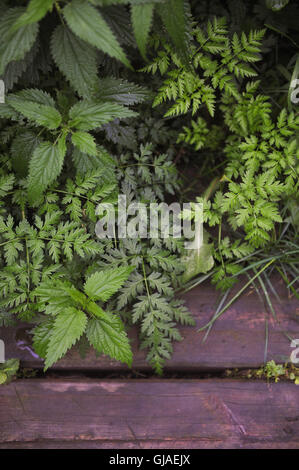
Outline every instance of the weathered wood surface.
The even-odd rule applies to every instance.
[[[153,440],[149,441],[139,441],[137,444],[136,441],[87,441],[83,440],[71,441],[56,441],[50,440],[30,442],[7,443],[3,444],[0,443],[0,449],[12,450],[13,449],[84,449],[109,449],[113,450],[124,449],[128,450],[133,449],[153,449],[157,450],[170,449],[251,449],[299,449],[298,442],[273,442],[245,443],[240,447],[239,443],[222,445],[220,444],[212,446],[208,439],[205,446],[203,441],[186,439],[187,440],[166,441],[168,440],[158,441]]]
[[[212,370],[237,367],[242,368],[259,367],[264,361],[266,318],[268,322],[268,349],[267,360],[273,359],[277,362],[282,362],[288,359],[291,353],[290,342],[285,333],[294,338],[299,338],[299,302],[294,298],[287,298],[285,290],[281,288],[279,292],[281,296],[280,304],[274,297],[273,303],[277,316],[277,322],[267,310],[254,290],[249,291],[230,307],[216,322],[205,343],[201,343],[205,333],[198,333],[197,328],[184,327],[180,329],[185,340],[174,345],[174,353],[172,359],[167,362],[165,370],[172,372],[185,371],[196,372],[202,370]],[[37,368],[42,366],[41,361],[33,355],[25,328],[14,329],[1,328],[0,338],[4,339],[6,346],[6,358],[17,357],[22,359],[24,367]],[[196,320],[197,327],[202,326],[210,320],[214,313],[218,294],[213,287],[204,284],[184,295],[187,305]],[[126,366],[104,356],[96,358],[94,351],[90,351],[85,359],[81,359],[77,351],[73,349],[67,356],[58,362],[53,368],[58,369],[116,371],[122,371],[129,370]],[[138,349],[137,333],[134,328],[130,333],[134,351],[134,357],[133,370],[150,370],[145,358],[145,352]]]
[[[299,388],[289,383],[268,384],[261,381],[219,380],[139,380],[99,381],[94,379],[84,380],[67,380],[32,379],[18,381],[0,388],[0,448],[183,448],[299,448]]]

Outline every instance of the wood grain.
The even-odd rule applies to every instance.
[[[291,353],[290,342],[287,335],[293,338],[299,338],[299,302],[295,298],[289,299],[279,283],[276,287],[281,297],[281,303],[273,298],[273,303],[277,316],[277,321],[267,309],[255,292],[251,290],[244,295],[227,310],[216,322],[205,343],[201,342],[205,333],[198,333],[197,328],[208,322],[214,314],[218,295],[214,288],[209,285],[203,285],[186,294],[184,298],[196,321],[196,328],[184,327],[180,329],[184,340],[174,344],[174,353],[171,359],[167,362],[165,370],[169,372],[197,372],[207,370],[216,370],[226,368],[249,368],[258,367],[264,362],[266,319],[268,323],[268,349],[267,360],[273,359],[277,362],[287,361]],[[4,339],[6,347],[6,358],[17,357],[21,359],[25,367],[34,368],[42,368],[42,362],[35,356],[30,346],[30,337],[26,331],[28,327],[24,326],[17,329],[2,328],[0,332],[0,338]],[[93,370],[121,372],[128,370],[127,366],[103,356],[96,358],[94,351],[90,351],[84,361],[79,355],[75,348],[52,368],[58,370]],[[149,371],[150,369],[145,359],[145,352],[138,349],[137,331],[133,328],[130,333],[134,354],[133,369],[139,371]]]
[[[22,380],[0,388],[0,436],[1,448],[187,448],[299,448],[299,388],[290,383],[268,384],[262,381],[250,381],[212,379],[206,380],[139,380],[99,381],[95,379],[83,380],[67,380],[32,379]]]

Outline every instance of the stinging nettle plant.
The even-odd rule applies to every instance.
[[[33,293],[36,297],[39,310],[46,313],[48,319],[41,322],[34,330],[34,347],[39,356],[45,359],[45,371],[66,353],[84,334],[88,342],[100,353],[104,353],[131,366],[132,362],[132,354],[128,339],[124,330],[124,326],[119,316],[107,312],[99,305],[99,301],[106,302],[125,282],[134,268],[129,267],[109,269],[95,273],[87,278],[82,292],[69,283],[64,282],[59,279],[53,282],[53,280],[42,281]]]
[[[119,190],[131,194],[131,198],[162,201],[166,190],[171,193],[178,188],[178,177],[170,156],[156,150],[149,144],[140,146],[138,108],[151,96],[147,88],[129,80],[134,74],[132,63],[146,58],[149,35],[157,22],[161,24],[180,57],[185,58],[188,45],[188,6],[181,0],[158,1],[88,0],[57,1],[36,0],[12,2],[3,0],[0,4],[3,14],[0,20],[0,76],[6,87],[5,103],[0,103],[0,300],[0,325],[7,326],[18,320],[32,323],[33,346],[37,354],[45,360],[45,369],[54,364],[76,343],[83,355],[90,344],[100,354],[104,354],[131,365],[132,355],[125,324],[140,324],[142,346],[148,349],[148,359],[158,373],[162,373],[164,361],[171,355],[171,341],[181,339],[175,324],[193,322],[181,302],[173,299],[177,274],[182,272],[183,267],[176,255],[180,249],[175,240],[150,242],[139,240],[100,240],[95,236],[96,210],[98,203],[116,203]],[[145,135],[150,126],[144,122],[142,131]],[[157,128],[157,142],[163,133]]]

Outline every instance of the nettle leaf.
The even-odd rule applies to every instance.
[[[19,114],[10,106],[6,103],[1,103],[0,106],[0,118],[9,119],[16,121],[18,121],[19,117]]]
[[[23,131],[18,133],[14,139],[11,146],[11,150],[12,164],[14,171],[20,176],[25,177],[28,172],[29,162],[35,149],[40,145],[41,139],[37,135],[30,131]]]
[[[125,54],[110,28],[103,18],[100,12],[86,1],[84,0],[74,0],[63,8],[63,13],[68,25],[75,34],[85,41],[111,56],[119,60],[130,68],[130,64]]]
[[[146,57],[146,46],[148,39],[150,31],[153,18],[154,8],[154,4],[148,3],[150,4],[138,5],[132,5],[131,10],[132,23],[135,36],[137,43],[141,53],[144,58]]]
[[[85,174],[90,171],[99,169],[100,168],[104,168],[105,172],[104,176],[106,180],[114,181],[115,177],[114,169],[115,165],[114,161],[112,159],[108,153],[107,150],[100,146],[97,146],[97,155],[93,156],[88,155],[81,152],[78,148],[74,148],[74,150],[72,153],[72,159],[77,170],[78,174]]]
[[[150,92],[145,88],[135,84],[122,79],[117,79],[113,77],[108,77],[100,80],[96,94],[96,98],[100,101],[113,101],[123,105],[133,105],[137,103],[141,103],[150,97]]]
[[[45,371],[64,355],[77,341],[85,331],[87,323],[87,317],[84,312],[73,307],[70,307],[59,313],[55,319],[47,349],[45,364]]]
[[[10,96],[8,99],[8,104],[14,109],[31,121],[35,122],[40,126],[46,127],[51,130],[56,129],[60,126],[62,118],[61,115],[57,109],[53,108],[29,101],[24,101],[16,96]]]
[[[14,109],[18,111],[31,121],[35,121],[39,125],[47,128],[51,130],[57,129],[60,125],[62,119],[60,113],[54,108],[49,107],[30,102],[24,102],[20,100],[16,99],[17,100],[9,100],[9,102]]]
[[[47,307],[43,307],[47,314],[51,314],[56,315],[61,312],[65,310],[67,307],[72,306],[76,307],[77,305],[70,296],[68,291],[66,290],[66,284],[62,282],[54,281],[47,280],[40,283],[33,293],[37,298],[40,303],[44,306],[48,303]],[[69,289],[69,284],[67,286]]]
[[[34,328],[33,333],[34,334],[33,339],[33,346],[34,350],[38,355],[41,358],[45,359],[47,354],[47,350],[52,332],[54,322],[53,318],[49,320],[45,321],[40,324]]]
[[[28,198],[31,204],[38,200],[42,193],[59,175],[62,169],[64,159],[64,155],[60,151],[58,145],[47,141],[40,144],[35,150],[29,166]]]
[[[57,66],[80,96],[85,98],[90,96],[91,91],[96,88],[97,80],[97,56],[96,49],[80,39],[70,31],[67,27],[60,25],[55,30],[52,36],[51,43],[51,52]]]
[[[69,131],[64,129],[62,133],[58,139],[57,144],[59,151],[63,156],[65,156],[67,151],[67,144],[66,139]]]
[[[25,55],[32,47],[37,37],[38,31],[38,25],[36,24],[27,25],[22,27],[16,31],[12,31],[12,27],[24,10],[23,8],[15,8],[7,11],[2,17],[0,21],[0,36],[1,40],[0,49],[0,76],[4,73],[6,66],[12,61],[17,61],[23,59]]]
[[[134,117],[138,114],[119,104],[110,102],[100,103],[94,103],[87,101],[80,101],[71,108],[69,115],[70,119],[69,126],[77,128],[78,130],[87,131],[94,129],[117,118],[123,118]]]
[[[49,10],[51,10],[56,0],[30,0],[29,4],[26,10],[16,22],[14,25],[13,30],[19,29],[20,27],[34,23],[39,21],[46,15]]]
[[[37,39],[32,48],[25,55],[23,59],[16,61],[12,61],[6,66],[5,71],[2,77],[5,84],[6,91],[11,90],[16,83],[18,83],[21,78],[26,71],[30,70],[31,67],[34,67],[33,63],[39,51],[39,44]]]
[[[50,94],[42,90],[33,88],[31,89],[26,89],[21,91],[17,93],[16,96],[25,101],[28,101],[47,106],[56,108],[55,107],[55,101]]]
[[[103,9],[100,10],[104,20],[105,20],[110,28],[113,32],[117,40],[122,47],[131,47],[136,48],[136,43],[132,29],[130,14],[129,9],[125,7],[110,6],[109,8]]]
[[[177,49],[185,54],[186,45],[187,39],[187,28],[185,11],[184,6],[184,0],[168,0],[168,2],[158,5],[158,12],[173,42]]]
[[[80,151],[92,156],[96,156],[97,154],[97,149],[95,141],[92,135],[86,132],[81,131],[77,131],[72,134],[72,141],[73,145],[77,147]]]
[[[42,104],[31,99],[26,99],[25,95],[21,93],[19,94],[10,94],[7,100],[8,104],[16,111],[20,113],[30,120],[38,124],[38,125],[46,127],[51,130],[57,129],[61,125],[62,117],[57,109],[53,107],[48,105]]]
[[[84,286],[84,291],[91,299],[96,300],[100,300],[105,302],[116,292],[122,287],[124,283],[128,278],[130,274],[135,268],[133,267],[128,267],[124,268],[107,269],[106,271],[97,272],[89,277],[86,282]]]
[[[86,332],[87,337],[92,346],[99,352],[108,355],[112,358],[128,364],[130,367],[132,364],[132,352],[127,335],[123,329],[120,319],[116,317],[110,324],[99,319],[92,319],[88,321]]]

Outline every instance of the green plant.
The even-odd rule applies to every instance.
[[[145,58],[150,30],[162,30],[184,62],[188,50],[189,10],[182,0],[155,1],[117,0],[74,0],[70,2],[30,0],[14,2],[0,1],[3,12],[0,22],[0,75],[6,90],[5,103],[0,103],[0,325],[7,326],[18,320],[32,323],[33,348],[45,361],[45,370],[62,357],[74,343],[83,352],[90,343],[96,351],[131,365],[132,355],[123,320],[128,324],[140,323],[142,344],[149,349],[149,360],[157,372],[161,373],[164,361],[171,354],[171,339],[181,339],[175,323],[192,321],[179,301],[173,299],[177,274],[182,272],[180,261],[175,259],[178,248],[178,240],[148,242],[140,239],[132,242],[120,239],[100,240],[96,235],[97,205],[109,203],[116,206],[119,192],[127,194],[130,198],[163,201],[165,192],[173,193],[180,186],[170,151],[167,155],[153,146],[162,140],[168,145],[168,131],[155,124],[153,130],[150,113],[142,124],[137,117],[142,105],[151,95],[143,84],[135,84],[136,76],[132,64]],[[155,144],[142,144],[148,134]]]
[[[72,284],[58,279],[54,281],[47,280],[40,283],[33,293],[36,299],[36,305],[40,312],[45,312],[47,319],[38,324],[34,331],[34,349],[45,361],[45,371],[66,353],[68,349],[72,346],[85,334],[88,341],[99,353],[104,354],[131,365],[132,361],[132,354],[122,321],[119,316],[103,310],[99,302],[105,303],[113,294],[119,290],[134,268],[120,268],[108,269],[96,272],[87,278],[83,288],[84,293],[75,288]]]
[[[55,103],[51,96],[41,90],[29,89],[15,94],[8,95],[5,107],[0,108],[2,116],[11,118],[19,124],[23,119],[23,115],[31,123],[39,128],[37,134],[32,127],[27,127],[28,132],[16,137],[14,150],[19,152],[21,146],[27,145],[28,154],[32,153],[32,157],[28,163],[28,200],[31,205],[39,204],[42,193],[51,183],[55,181],[62,171],[65,157],[68,151],[68,143],[74,145],[74,159],[83,154],[89,157],[97,157],[98,151],[94,137],[88,132],[116,118],[125,118],[135,116],[134,112],[130,111],[120,104],[107,101],[103,102],[88,101],[82,100],[74,104],[67,114],[68,105],[64,107],[65,122],[62,122],[62,115],[55,107]],[[39,136],[48,130],[53,140],[44,140]]]
[[[193,324],[193,320],[174,292],[209,279],[225,292],[214,318],[207,327],[225,311],[228,291],[242,274],[249,278],[245,286],[260,284],[273,311],[267,288],[275,292],[269,276],[275,269],[295,296],[298,279],[298,116],[290,98],[290,80],[295,78],[298,62],[293,49],[281,64],[276,63],[274,50],[279,50],[278,37],[297,48],[297,38],[292,31],[296,9],[292,2],[272,2],[239,0],[215,1],[215,11],[225,18],[211,18],[209,3],[178,0],[126,0],[16,1],[0,0],[3,15],[0,20],[0,76],[6,87],[5,103],[0,103],[0,326],[7,326],[17,320],[31,322],[35,349],[49,367],[75,343],[83,353],[90,343],[100,353],[131,363],[131,353],[125,330],[134,323],[139,326],[141,345],[155,371],[161,374],[166,360],[171,356],[173,340],[181,340],[178,324]],[[205,228],[204,243],[186,254],[182,239],[164,237],[123,239],[117,232],[111,239],[98,239],[95,226],[104,219],[97,211],[98,204],[112,204],[117,211],[118,194],[126,195],[128,203],[155,203],[159,214],[164,204],[178,197],[182,203],[191,194],[190,187],[183,187],[184,165],[196,166],[202,176],[191,178],[192,199],[203,203]],[[98,297],[86,288],[94,280],[99,287],[104,276],[125,272],[110,296]],[[276,95],[281,85],[285,91],[283,98]],[[192,209],[183,216],[194,219]],[[273,11],[279,3],[283,13]],[[234,300],[244,291],[241,287]],[[274,78],[273,69],[280,70]]]
[[[173,50],[172,45],[165,43],[161,44],[158,40],[154,42],[154,48],[158,51],[158,55],[152,63],[141,70],[153,73],[160,72],[162,76],[167,75],[153,102],[154,107],[168,101],[175,101],[164,115],[168,117],[186,113],[190,110],[193,116],[201,107],[206,106],[211,116],[215,114],[216,93],[219,91],[226,95],[238,98],[240,94],[237,79],[256,76],[256,72],[251,65],[260,60],[261,41],[266,31],[251,31],[248,36],[243,32],[240,38],[235,32],[232,39],[229,36],[225,18],[215,19],[207,23],[206,30],[198,26],[194,27],[192,33],[194,39],[189,56],[189,65],[185,64]]]
[[[246,80],[257,75],[253,64],[260,59],[261,41],[265,31],[252,31],[247,35],[243,33],[239,37],[235,32],[231,38],[224,19],[215,19],[207,23],[206,28],[193,27],[194,40],[189,58],[192,67],[188,67],[179,60],[170,46],[166,45],[158,52],[158,57],[143,70],[155,72],[159,69],[162,75],[168,74],[153,103],[154,107],[164,102],[174,101],[164,116],[184,114],[198,116],[196,121],[191,120],[191,127],[184,126],[177,140],[194,147],[196,151],[211,149],[209,135],[211,131],[208,121],[199,115],[204,104],[213,118],[218,93],[220,105],[217,114],[221,112],[227,129],[226,136],[222,134],[225,160],[222,177],[218,179],[218,185],[205,196],[196,198],[203,206],[203,222],[211,227],[218,226],[218,234],[212,254],[217,264],[213,269],[212,281],[225,290],[231,287],[243,270],[245,261],[253,258],[258,249],[267,250],[281,242],[278,226],[284,222],[282,215],[283,207],[289,207],[290,201],[298,201],[299,152],[296,137],[299,127],[299,116],[284,109],[277,115],[268,96],[259,93],[259,81]],[[198,262],[193,270],[193,277],[202,269]],[[202,254],[208,245],[204,244],[200,249]],[[184,217],[193,219],[192,211]],[[212,250],[207,250],[205,257],[210,256]],[[220,124],[211,125],[218,127],[220,136]],[[295,224],[295,240],[298,228]],[[161,46],[156,42],[155,47]]]
[[[18,371],[20,364],[19,360],[15,359],[10,359],[8,360],[2,364],[0,364],[0,386],[3,385],[7,384],[12,381],[15,377]]]
[[[284,364],[276,364],[273,359],[265,364],[265,366],[256,371],[255,374],[257,377],[261,377],[266,376],[267,380],[274,379],[276,383],[281,379],[279,378],[285,378],[294,381],[295,385],[299,385],[299,378],[296,373],[297,369],[291,366],[289,368],[287,364],[283,365]]]
[[[145,56],[148,37],[151,29],[154,12],[157,12],[168,31],[170,37],[180,53],[184,55],[187,44],[188,16],[185,10],[183,0],[168,0],[167,5],[161,0],[139,2],[138,0],[73,0],[67,3],[53,0],[30,0],[26,8],[17,6],[9,9],[11,2],[3,0],[2,4],[5,9],[0,24],[1,37],[0,62],[0,75],[10,75],[10,83],[15,83],[30,64],[35,62],[40,68],[41,56],[37,54],[39,44],[45,40],[40,24],[47,27],[47,40],[50,32],[51,42],[51,52],[56,64],[66,78],[81,97],[87,98],[98,83],[98,73],[97,68],[99,60],[98,51],[118,60],[128,67],[132,67],[123,47],[128,44],[132,45],[130,16],[125,6],[130,5],[132,26],[140,52]]]
[[[172,351],[172,341],[182,339],[176,324],[194,325],[194,321],[180,299],[175,298],[174,288],[179,285],[180,278],[184,270],[184,264],[179,257],[184,251],[182,239],[170,237],[164,239],[159,228],[159,232],[156,237],[148,238],[119,239],[115,238],[108,242],[101,259],[96,261],[87,271],[91,273],[100,268],[111,266],[132,265],[136,266],[136,270],[125,283],[110,308],[122,312],[130,323],[140,325],[140,347],[148,350],[147,358],[157,373],[161,374],[165,360],[170,358]],[[140,152],[132,154],[127,153],[120,156],[117,175],[122,189],[122,194],[127,196],[127,203],[156,203],[157,212],[161,210],[161,203],[163,203],[166,191],[173,194],[179,186],[176,169],[168,155],[155,155],[150,144],[140,147]],[[129,224],[133,217],[128,217]]]
[[[279,364],[276,364],[275,361],[272,360],[267,363],[264,368],[264,372],[267,378],[267,379],[274,378],[275,382],[279,382],[279,377],[284,376],[286,371],[284,366]]]

